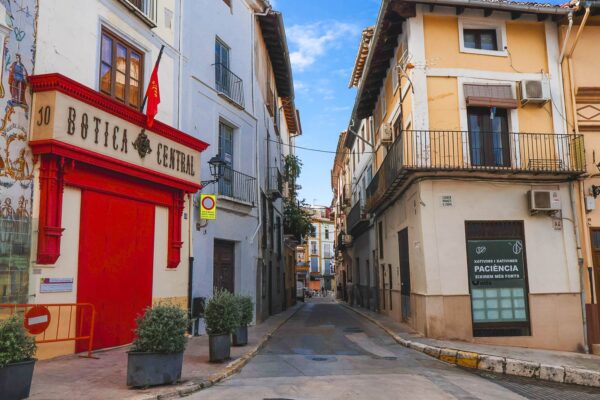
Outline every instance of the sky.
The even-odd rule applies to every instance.
[[[296,141],[297,146],[324,150],[335,152],[339,133],[347,128],[357,90],[347,88],[350,78],[363,29],[375,23],[381,0],[271,0],[274,9],[283,13],[295,85],[295,103],[300,112],[303,133]],[[330,172],[333,164],[334,154],[309,151],[296,148],[296,153],[304,163],[299,181],[302,188],[299,195],[311,204],[330,206],[332,198]]]

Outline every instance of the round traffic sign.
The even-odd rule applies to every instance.
[[[212,197],[207,197],[209,196],[202,198],[202,206],[205,210],[210,211],[215,208],[215,202]]]
[[[24,318],[24,327],[29,333],[34,335],[39,334],[45,331],[48,327],[50,323],[51,317],[50,313],[47,307],[39,305],[36,305],[31,308],[25,313]]]

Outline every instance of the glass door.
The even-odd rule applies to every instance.
[[[234,181],[233,158],[233,128],[220,122],[219,127],[219,152],[221,159],[225,162],[226,166],[224,168],[223,175],[219,181],[219,194],[230,197],[234,197]]]
[[[499,167],[505,167],[510,166],[510,154],[508,128],[507,109],[492,107],[468,107],[468,120],[471,166]]]

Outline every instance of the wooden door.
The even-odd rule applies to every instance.
[[[410,316],[410,302],[411,286],[410,275],[409,252],[408,231],[408,227],[398,233],[399,241],[400,279],[400,285],[402,309],[402,317],[403,321],[407,321]]]
[[[471,164],[474,166],[510,166],[510,154],[508,128],[507,110],[493,107],[494,111],[490,108],[486,107],[468,107],[468,117],[469,139],[471,154]]]
[[[214,259],[213,282],[213,287],[215,288],[228,290],[229,292],[234,293],[234,270],[235,266],[234,259],[234,242],[215,240],[214,247]]]
[[[130,343],[133,338],[136,318],[152,303],[152,284],[154,241],[155,205],[92,191],[83,191],[82,195],[77,290],[77,302],[82,303],[93,303],[96,309],[94,349],[108,348]],[[77,351],[83,350],[78,343]],[[86,327],[81,330],[87,332]]]

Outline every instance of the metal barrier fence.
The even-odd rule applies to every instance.
[[[36,344],[52,343],[72,341],[76,342],[87,341],[87,354],[86,358],[96,358],[92,356],[95,320],[96,314],[94,305],[89,303],[75,303],[71,304],[0,304],[0,316],[5,309],[10,316],[18,312],[22,312],[24,316],[24,325],[36,338]],[[61,325],[61,321],[67,323]]]

